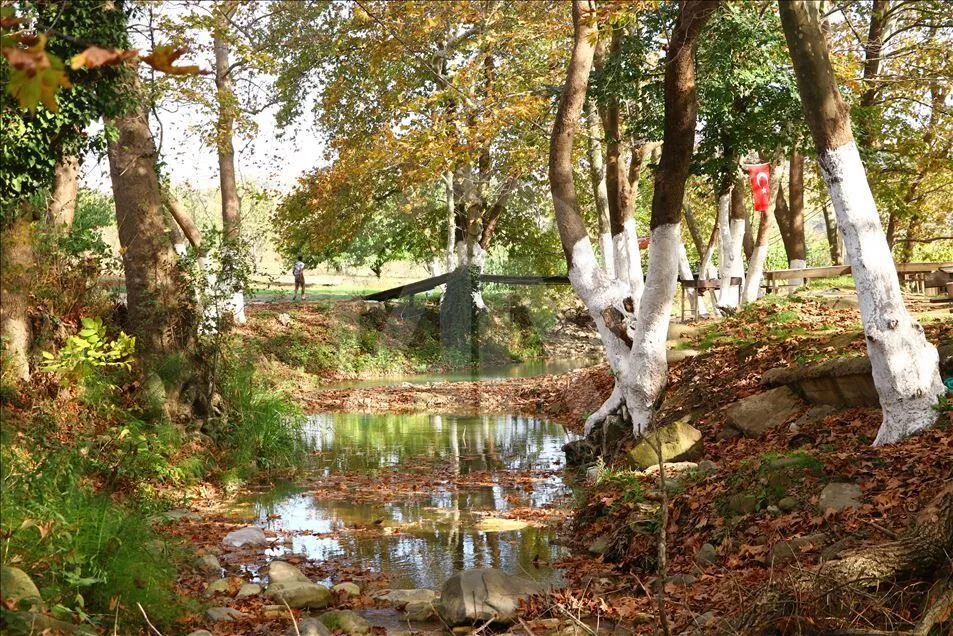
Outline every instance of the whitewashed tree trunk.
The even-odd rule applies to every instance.
[[[892,257],[856,145],[852,142],[822,153],[818,159],[822,174],[830,193],[848,261],[852,267],[875,385],[879,393],[884,421],[873,444],[892,443],[932,426],[938,417],[934,407],[945,390],[939,374],[939,360],[936,348],[926,340],[922,327],[906,310]]]
[[[599,232],[599,244],[604,270],[609,278],[613,278],[615,274],[615,263],[609,216],[609,204],[606,180],[606,171],[601,142],[603,134],[599,116],[593,99],[589,99],[586,103],[586,116],[588,127],[588,153],[590,173],[597,213]]]
[[[761,216],[761,223],[764,227],[759,225],[756,244],[749,262],[749,270],[744,282],[742,297],[744,303],[750,303],[756,301],[762,294],[761,288],[768,249],[768,230],[770,226],[770,222],[774,217],[774,210],[776,205],[778,192],[785,175],[785,162],[772,164],[770,172],[770,188],[768,208]]]
[[[735,308],[739,305],[740,299],[739,287],[731,284],[731,278],[736,276],[738,263],[741,259],[742,243],[744,231],[744,219],[730,219],[731,199],[731,191],[727,190],[719,194],[717,204],[719,228],[719,267],[718,276],[720,280],[720,288],[718,296],[718,306],[724,308]]]
[[[453,272],[457,267],[457,254],[455,244],[455,206],[454,183],[453,170],[449,170],[444,173],[443,177],[445,186],[446,204],[446,225],[447,229],[446,252],[446,272]]]
[[[645,284],[643,271],[641,265],[641,257],[634,217],[624,221],[623,232],[624,250],[626,254],[627,278],[635,309],[639,307]]]
[[[855,282],[874,382],[880,398],[883,420],[874,444],[892,443],[932,426],[936,421],[938,396],[945,392],[940,378],[937,351],[925,338],[922,326],[907,312],[890,250],[851,129],[849,110],[841,97],[831,63],[816,4],[803,0],[788,0],[778,4],[781,20],[793,64],[805,115],[812,133],[820,170],[829,192]]]
[[[806,269],[806,260],[802,259],[792,259],[789,264],[789,269]],[[788,284],[792,290],[800,287],[805,284],[804,278],[788,278]]]

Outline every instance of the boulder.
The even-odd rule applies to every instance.
[[[581,466],[589,464],[596,460],[596,449],[585,439],[569,441],[562,448],[565,454],[567,466]]]
[[[749,438],[758,438],[762,436],[768,431],[779,426],[796,414],[802,406],[802,401],[790,388],[783,386],[742,399],[726,409],[727,423],[733,428]]]
[[[215,555],[210,554],[206,554],[197,558],[194,564],[196,569],[198,571],[208,575],[221,576],[222,568],[220,561]]]
[[[330,604],[331,594],[330,590],[322,585],[310,582],[290,582],[286,583],[271,583],[265,592],[265,597],[272,600],[284,601],[291,608],[323,609]]]
[[[262,588],[260,585],[252,583],[244,583],[239,589],[236,595],[238,599],[256,596],[260,595],[262,592]]]
[[[690,470],[694,470],[698,469],[698,464],[694,462],[664,462],[665,476],[667,477],[683,473]],[[657,476],[660,469],[660,465],[656,463],[646,468],[642,473],[646,476]]]
[[[436,609],[432,603],[428,602],[413,602],[407,604],[404,609],[406,620],[422,622],[433,618],[436,613]]]
[[[640,441],[629,452],[630,462],[640,469],[644,470],[653,465],[658,464],[658,454],[656,449],[660,446],[662,462],[677,462],[695,460],[699,459],[702,451],[702,434],[683,419],[663,426]]]
[[[445,622],[452,626],[473,624],[477,622],[492,621],[498,623],[510,623],[514,621],[520,600],[542,592],[543,588],[536,582],[506,573],[498,569],[482,568],[460,572],[448,579],[442,588],[438,611]]]
[[[335,585],[331,588],[332,592],[339,594],[345,597],[355,596],[359,596],[361,592],[360,586],[352,582],[343,582]]]
[[[792,432],[797,432],[805,428],[808,428],[820,423],[829,416],[839,412],[836,407],[829,405],[817,405],[810,408],[795,421],[792,425]]]
[[[778,501],[778,505],[779,509],[783,512],[790,512],[794,510],[797,506],[797,500],[791,496],[787,496],[782,498]]]
[[[23,609],[42,608],[43,601],[38,589],[27,573],[17,567],[2,566],[0,570],[0,599],[10,599],[15,606]]]
[[[318,618],[312,617],[301,618],[297,623],[297,626],[293,625],[284,632],[284,636],[331,636],[331,632]]]
[[[230,589],[229,581],[226,579],[218,579],[208,584],[204,593],[207,596],[212,596],[216,594],[222,594],[229,593]]]
[[[863,493],[858,485],[850,483],[831,483],[826,485],[821,492],[818,504],[818,508],[821,513],[834,512],[843,510],[849,508],[860,508]]]
[[[295,582],[311,583],[311,581],[296,567],[286,562],[277,560],[269,564],[267,573],[271,584],[281,584]]]
[[[375,600],[399,606],[403,606],[415,602],[422,602],[431,603],[436,600],[437,596],[435,591],[428,589],[391,589],[384,590],[374,595]]]
[[[865,355],[837,358],[811,364],[772,369],[766,372],[761,380],[764,386],[788,386],[792,388],[808,402],[817,405],[829,405],[846,408],[853,407],[879,407],[879,398],[873,380],[869,358]]]
[[[226,547],[239,548],[250,546],[258,546],[267,544],[267,538],[261,528],[254,526],[250,526],[230,532],[223,538],[222,542]]]
[[[233,608],[227,607],[214,607],[206,610],[205,614],[208,619],[217,622],[229,622],[241,619],[247,617],[247,615]]]
[[[347,634],[365,634],[369,632],[371,628],[369,622],[353,611],[349,610],[333,610],[322,614],[318,620],[332,632],[341,632]]]

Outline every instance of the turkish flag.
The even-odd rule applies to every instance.
[[[754,209],[758,211],[764,211],[768,209],[770,197],[770,163],[764,163],[762,164],[752,165],[748,166],[749,175],[754,204]]]

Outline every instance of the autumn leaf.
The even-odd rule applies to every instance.
[[[35,45],[27,49],[16,47],[8,47],[1,50],[13,69],[10,74],[7,90],[18,102],[21,108],[33,111],[42,102],[50,112],[56,112],[58,108],[56,94],[60,88],[71,88],[71,84],[66,74],[64,65],[58,57],[49,53],[45,49],[47,39],[45,35],[40,35]]]
[[[188,47],[184,46],[179,47],[167,46],[158,46],[148,55],[141,58],[145,63],[157,70],[173,75],[187,75],[208,74],[210,71],[203,71],[199,67],[194,65],[182,66],[174,66],[175,61],[188,51]]]
[[[137,49],[106,49],[95,46],[90,46],[80,53],[73,56],[70,61],[70,69],[77,70],[84,67],[92,69],[107,65],[117,64],[135,57],[139,54]]]

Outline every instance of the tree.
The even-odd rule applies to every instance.
[[[638,306],[625,306],[630,290],[617,279],[610,280],[599,267],[580,211],[573,182],[572,159],[573,139],[584,104],[597,34],[594,19],[594,3],[586,0],[573,0],[574,39],[572,53],[550,141],[550,183],[557,222],[571,282],[595,321],[617,382],[609,399],[586,423],[587,433],[624,401],[632,420],[633,432],[638,438],[651,423],[653,408],[667,380],[665,343],[678,266],[678,249],[681,243],[679,218],[693,150],[696,119],[696,95],[694,69],[694,55],[699,34],[716,7],[716,1],[681,1],[665,60],[665,110],[662,154],[652,199],[651,246],[646,290]]]
[[[819,166],[831,198],[855,280],[874,381],[880,397],[884,420],[874,444],[895,442],[934,424],[937,414],[934,408],[944,388],[940,380],[936,348],[926,341],[922,327],[906,310],[888,245],[852,132],[848,109],[839,92],[815,3],[802,0],[790,0],[779,4],[782,24],[794,67],[805,115],[814,140]]]
[[[160,355],[176,351],[192,336],[184,294],[184,284],[177,267],[177,258],[171,244],[167,239],[161,206],[161,192],[155,167],[156,151],[148,122],[147,103],[137,76],[131,73],[126,80],[129,94],[140,98],[136,107],[123,115],[107,119],[107,124],[118,130],[118,137],[108,143],[108,154],[126,285],[129,329],[137,338],[137,351],[148,366]]]
[[[787,257],[789,269],[800,269],[806,267],[806,245],[804,227],[804,157],[795,149],[791,155],[789,170],[788,194],[790,202],[785,196],[783,187],[779,188],[776,200],[775,214]],[[789,279],[789,284],[799,286],[803,284],[803,279]]]

